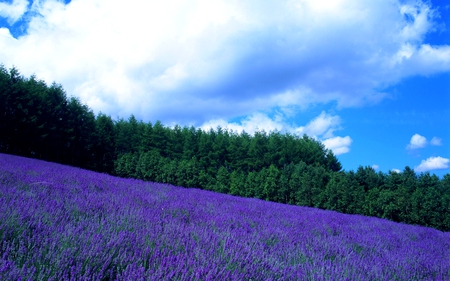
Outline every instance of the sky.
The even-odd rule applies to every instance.
[[[446,0],[383,0],[371,1],[349,0],[268,0],[263,2],[254,0],[170,0],[164,1],[142,0],[76,0],[68,1],[46,0],[0,0],[0,63],[7,68],[16,67],[26,78],[33,74],[49,84],[55,82],[63,86],[68,96],[78,97],[97,113],[103,112],[116,119],[135,115],[137,119],[153,123],[160,119],[166,126],[181,125],[207,129],[219,126],[238,132],[277,131],[314,137],[335,153],[345,170],[355,170],[360,166],[370,166],[385,173],[392,171],[401,172],[407,165],[418,173],[429,172],[441,176],[450,172],[450,2]]]

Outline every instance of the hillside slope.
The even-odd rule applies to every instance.
[[[254,199],[242,198],[196,189],[189,189],[131,179],[124,179],[58,164],[8,155],[0,154],[0,280],[7,280],[137,280],[450,280],[450,233],[428,228],[396,223],[381,219],[281,204]]]
[[[160,121],[153,122],[138,120],[132,115],[127,119],[120,118],[116,120],[102,113],[94,114],[93,110],[76,98],[68,96],[60,84],[53,83],[49,85],[32,74],[29,78],[23,77],[16,68],[7,69],[0,63],[0,152],[65,164],[118,176],[200,189],[294,205],[313,207],[345,213],[372,216],[410,224],[431,227],[444,231],[450,231],[450,173],[441,178],[428,172],[418,174],[407,165],[401,172],[377,172],[372,166],[360,167],[355,171],[344,171],[336,156],[319,141],[312,137],[275,131],[257,131],[252,134],[244,132],[239,133],[220,127],[206,131],[199,128],[163,125]]]

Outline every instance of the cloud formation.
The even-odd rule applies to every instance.
[[[268,133],[274,131],[286,131],[291,132],[295,130],[289,125],[282,121],[282,118],[278,117],[273,119],[266,115],[260,112],[256,112],[248,116],[240,122],[233,122],[229,123],[223,119],[219,119],[211,120],[202,125],[201,128],[206,131],[210,129],[215,129],[219,127],[228,129],[238,133],[242,133],[244,131],[249,134],[253,134],[258,131],[262,131],[263,130]]]
[[[410,150],[412,150],[426,147],[429,144],[435,146],[441,146],[442,144],[442,139],[441,139],[437,137],[433,137],[431,141],[429,143],[425,137],[418,134],[414,134],[411,138],[410,143],[408,144],[406,148]]]
[[[335,155],[339,155],[347,153],[350,151],[350,146],[352,142],[352,140],[349,136],[343,137],[336,136],[338,137],[333,137],[322,141],[326,148],[332,150]]]
[[[422,160],[421,164],[415,167],[414,170],[417,172],[422,172],[434,170],[443,169],[448,169],[449,167],[450,159],[437,156],[439,157],[430,157],[425,160]]]
[[[424,42],[425,36],[438,28],[438,16],[428,1],[405,1],[395,0],[365,1],[353,0],[333,1],[299,0],[240,1],[234,0],[180,0],[158,1],[130,0],[126,2],[106,0],[76,0],[66,5],[56,0],[33,1],[30,7],[26,34],[14,39],[7,29],[0,29],[0,60],[8,67],[14,65],[26,75],[36,74],[50,83],[54,81],[61,83],[70,95],[78,96],[92,108],[116,116],[126,117],[132,113],[145,120],[162,120],[162,122],[200,125],[210,120],[233,118],[279,107],[287,107],[298,111],[319,103],[335,102],[338,107],[352,107],[376,103],[386,97],[383,88],[411,75],[428,75],[450,70],[450,45],[429,45]],[[25,11],[27,0],[16,0],[11,5],[3,4],[0,15],[16,22]]]
[[[338,115],[327,114],[324,110],[321,114],[313,119],[304,126],[298,126],[288,123],[284,114],[279,113],[272,118],[266,114],[259,112],[253,114],[245,118],[239,122],[230,122],[230,123],[223,119],[216,119],[208,121],[200,127],[204,130],[215,129],[219,126],[240,133],[244,131],[251,134],[259,130],[263,130],[267,132],[278,131],[283,132],[287,132],[301,136],[305,134],[313,138],[322,142],[326,148],[332,150],[335,155],[349,153],[352,140],[350,136],[341,137],[334,135],[334,132],[341,129],[341,119]]]
[[[418,134],[414,134],[411,139],[409,144],[407,145],[407,149],[416,149],[425,147],[427,145],[427,141],[426,138]]]
[[[9,23],[12,24],[14,23],[22,17],[26,11],[27,10],[28,2],[27,0],[13,0],[12,3],[7,3],[1,2],[0,5],[0,17],[2,17],[6,18]]]
[[[430,142],[431,145],[436,146],[442,146],[442,139],[435,137],[434,136]]]
[[[333,137],[333,132],[340,129],[341,118],[338,116],[333,116],[326,113],[322,110],[321,114],[312,120],[305,126],[300,127],[296,129],[296,132],[302,135],[305,134],[315,137],[321,136],[324,138],[328,138]]]

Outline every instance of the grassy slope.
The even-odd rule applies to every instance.
[[[38,280],[134,280],[450,280],[450,234],[428,228],[395,223],[380,219],[267,202],[255,199],[247,199],[195,189],[189,189],[129,179],[123,179],[57,164],[0,154],[0,280],[30,279]]]

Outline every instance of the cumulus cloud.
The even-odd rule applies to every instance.
[[[7,19],[10,24],[12,24],[19,20],[24,14],[27,10],[28,2],[27,0],[13,0],[12,3],[7,3],[1,2],[0,5],[0,17],[3,17]]]
[[[429,143],[425,137],[418,134],[414,134],[411,138],[410,142],[407,146],[406,148],[410,150],[412,150],[426,147],[429,144],[435,146],[441,146],[442,144],[442,139],[437,137],[433,137]]]
[[[304,126],[298,126],[287,123],[285,115],[280,113],[271,118],[266,114],[259,112],[257,112],[245,118],[239,122],[228,122],[223,119],[216,119],[208,121],[200,127],[204,130],[215,129],[219,126],[240,133],[243,131],[252,134],[257,131],[263,130],[267,132],[278,131],[293,133],[301,136],[305,134],[322,142],[326,148],[332,150],[335,155],[349,153],[352,140],[349,136],[342,137],[338,136],[334,136],[333,132],[340,129],[341,118],[337,115],[333,115],[323,112],[318,116],[313,119]]]
[[[223,119],[219,119],[211,120],[202,125],[201,128],[206,131],[210,129],[215,129],[219,127],[228,129],[238,133],[242,133],[244,131],[253,135],[255,132],[264,130],[265,132],[280,131],[293,131],[293,129],[288,125],[281,120],[278,120],[271,118],[265,114],[258,112],[256,112],[242,120],[239,125],[238,121],[229,123]]]
[[[312,120],[305,126],[300,127],[296,129],[296,132],[300,134],[305,134],[317,137],[318,136],[323,136],[323,138],[328,138],[333,137],[333,132],[340,129],[341,118],[338,116],[333,116],[322,111],[322,113],[318,116]]]
[[[322,141],[322,142],[326,148],[332,150],[335,155],[338,155],[348,153],[350,150],[350,146],[353,140],[348,136],[342,137],[334,135],[334,132],[341,129],[341,125],[342,120],[339,116],[335,115],[328,114],[323,111],[322,110],[321,114],[312,120],[307,124],[294,129],[296,133],[301,134],[306,134]]]
[[[393,168],[395,169],[391,169],[391,172],[397,173],[401,173],[401,170],[399,169]]]
[[[407,149],[416,149],[425,147],[427,145],[427,141],[426,138],[418,134],[414,134],[411,139],[409,144],[407,145]]]
[[[332,150],[335,155],[338,155],[348,153],[350,150],[350,146],[352,142],[352,140],[349,136],[343,137],[336,136],[338,137],[333,137],[322,141],[326,148]]]
[[[437,137],[433,137],[431,141],[430,142],[431,145],[438,146],[442,146],[442,139],[441,139]]]
[[[430,157],[425,160],[422,160],[421,164],[415,167],[414,170],[417,172],[422,172],[434,170],[443,169],[448,169],[449,167],[450,159],[437,156],[439,157]]]
[[[297,111],[318,103],[336,102],[339,107],[352,107],[376,103],[386,97],[383,88],[411,75],[427,75],[450,70],[450,45],[431,46],[424,42],[425,35],[438,28],[438,16],[428,1],[410,1],[390,0],[370,1],[348,0],[344,1],[288,0],[251,1],[223,0],[114,1],[108,0],[76,0],[66,5],[56,0],[33,1],[31,6],[25,34],[15,39],[6,29],[0,29],[0,61],[8,67],[15,66],[27,76],[35,73],[49,83],[55,81],[62,84],[68,93],[79,97],[96,111],[124,117],[132,113],[145,120],[157,120],[200,125],[210,120],[229,119],[282,106]],[[27,6],[26,0],[14,0],[12,4],[2,3],[0,15],[14,22],[22,16]],[[331,138],[332,132],[321,132],[321,124],[315,124],[317,132]]]
[[[379,165],[374,164],[373,166],[372,164],[372,168],[375,170],[378,170],[379,169]]]

